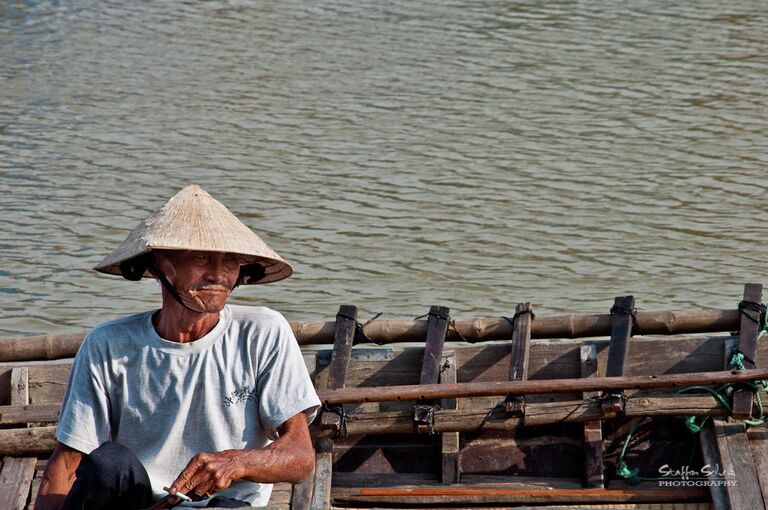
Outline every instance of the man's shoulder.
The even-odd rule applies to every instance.
[[[231,312],[233,320],[243,324],[251,323],[262,326],[265,326],[273,324],[280,325],[288,323],[281,313],[267,307],[261,306],[227,305]]]
[[[257,340],[259,344],[266,345],[276,341],[280,342],[295,339],[292,330],[288,322],[282,314],[269,308],[261,306],[257,307],[237,305],[228,305],[232,316],[231,324],[238,337],[245,337]]]
[[[101,342],[119,335],[123,335],[127,334],[132,336],[141,331],[148,314],[153,313],[150,311],[135,314],[97,324],[88,334],[89,341],[94,342]]]

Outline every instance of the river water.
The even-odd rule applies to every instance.
[[[237,289],[234,302],[273,306],[292,319],[329,319],[342,303],[358,304],[361,317],[414,318],[434,303],[449,306],[454,317],[509,315],[519,301],[530,301],[539,313],[608,311],[616,295],[634,294],[641,310],[736,306],[746,282],[764,282],[768,169],[768,13],[763,2],[733,1],[669,2],[330,1],[126,2],[112,0],[43,2],[0,0],[0,334],[76,332],[96,323],[159,304],[156,282],[135,283],[93,273],[90,268],[120,242],[131,228],[185,185],[198,183],[223,202],[296,267],[295,276],[281,284]]]

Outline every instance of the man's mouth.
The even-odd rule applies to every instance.
[[[204,286],[206,287],[202,287],[195,289],[195,292],[230,292],[228,291],[230,290],[225,287],[221,286]]]

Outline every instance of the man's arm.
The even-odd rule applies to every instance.
[[[176,491],[207,498],[206,493],[213,494],[226,488],[235,480],[242,479],[263,483],[286,482],[298,483],[305,479],[312,471],[314,464],[314,453],[305,414],[301,412],[285,421],[278,429],[279,437],[265,449],[241,450],[230,450],[208,453],[199,453],[192,459],[171,486]]]
[[[45,468],[35,503],[35,510],[57,510],[61,507],[75,480],[75,472],[85,454],[58,442]]]

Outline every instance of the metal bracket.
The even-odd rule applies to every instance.
[[[507,413],[511,416],[516,417],[523,417],[526,412],[526,405],[525,396],[508,395],[505,401],[505,409]]]
[[[416,403],[413,408],[414,424],[418,433],[423,434],[433,435],[436,433],[434,428],[435,418],[435,413],[437,406],[428,404]]]

